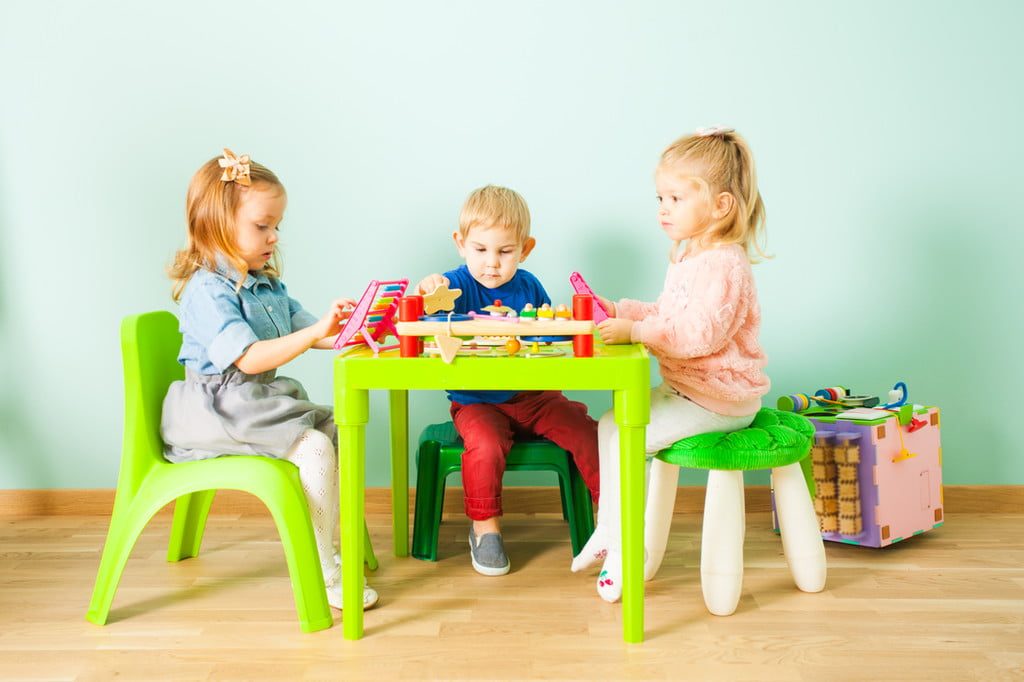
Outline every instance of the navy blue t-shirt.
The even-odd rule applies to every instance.
[[[497,288],[488,288],[475,281],[465,264],[458,268],[444,273],[450,282],[450,289],[462,289],[462,294],[455,302],[454,312],[466,314],[472,311],[479,313],[485,307],[493,304],[496,299],[501,300],[502,304],[518,312],[528,303],[538,308],[545,303],[551,304],[550,298],[538,279],[526,270],[518,269],[510,281]],[[477,403],[504,403],[516,395],[518,391],[447,391],[448,396],[451,401],[466,405]]]

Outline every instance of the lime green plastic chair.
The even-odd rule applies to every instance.
[[[125,413],[122,458],[111,522],[86,620],[98,624],[105,624],[123,569],[139,535],[155,513],[172,501],[176,502],[167,557],[172,562],[197,556],[211,505],[217,489],[241,490],[255,495],[267,506],[279,531],[289,571],[301,629],[308,632],[329,628],[333,623],[307,505],[296,468],[292,463],[267,457],[249,456],[226,456],[200,461],[172,464],[163,458],[164,445],[159,432],[163,399],[170,384],[184,376],[184,369],[176,360],[182,339],[175,316],[168,312],[152,312],[124,318],[120,329],[124,371]],[[364,529],[367,562],[373,571],[377,565],[367,533]]]
[[[420,435],[417,457],[417,477],[412,554],[416,559],[436,561],[439,529],[442,518],[446,478],[451,474],[461,470],[461,458],[464,448],[463,443],[452,422],[429,425]],[[594,531],[593,510],[591,496],[581,475],[568,453],[548,440],[514,442],[506,460],[506,471],[553,471],[558,475],[563,517],[568,523],[573,554],[577,555]]]

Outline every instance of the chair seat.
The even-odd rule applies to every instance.
[[[654,455],[665,462],[683,467],[719,470],[752,470],[781,467],[804,460],[809,454],[815,429],[808,419],[796,414],[763,407],[748,428],[728,433],[717,432],[700,434],[680,440]]]
[[[451,421],[427,426],[420,434],[417,455],[417,475],[412,554],[417,559],[436,561],[439,529],[442,517],[446,477],[461,470],[461,458],[465,445]],[[550,441],[538,439],[527,441],[516,441],[509,452],[506,461],[506,471],[552,471],[558,475],[563,517],[568,523],[573,554],[577,554],[594,531],[593,510],[590,494],[582,477],[568,453]]]

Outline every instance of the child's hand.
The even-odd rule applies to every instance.
[[[440,274],[436,273],[426,277],[417,284],[417,293],[421,295],[433,292],[437,287],[443,285],[447,287],[450,283],[449,279]]]
[[[351,315],[351,309],[355,304],[354,300],[347,298],[342,298],[334,300],[329,309],[313,326],[313,330],[317,340],[337,335],[339,332],[341,323]]]
[[[614,302],[610,300],[595,293],[594,295],[609,316],[610,317],[616,317],[616,307]]]
[[[601,339],[605,345],[624,344],[632,342],[631,335],[632,328],[634,324],[634,320],[610,317],[602,322],[597,326]]]

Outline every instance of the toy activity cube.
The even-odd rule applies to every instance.
[[[884,547],[940,527],[944,522],[941,470],[940,411],[935,407],[904,405],[898,413],[862,408],[832,414],[812,409],[802,413],[815,425],[815,437],[811,455],[816,492],[815,503],[823,538],[830,541],[873,547]],[[773,495],[773,524],[778,528]]]

